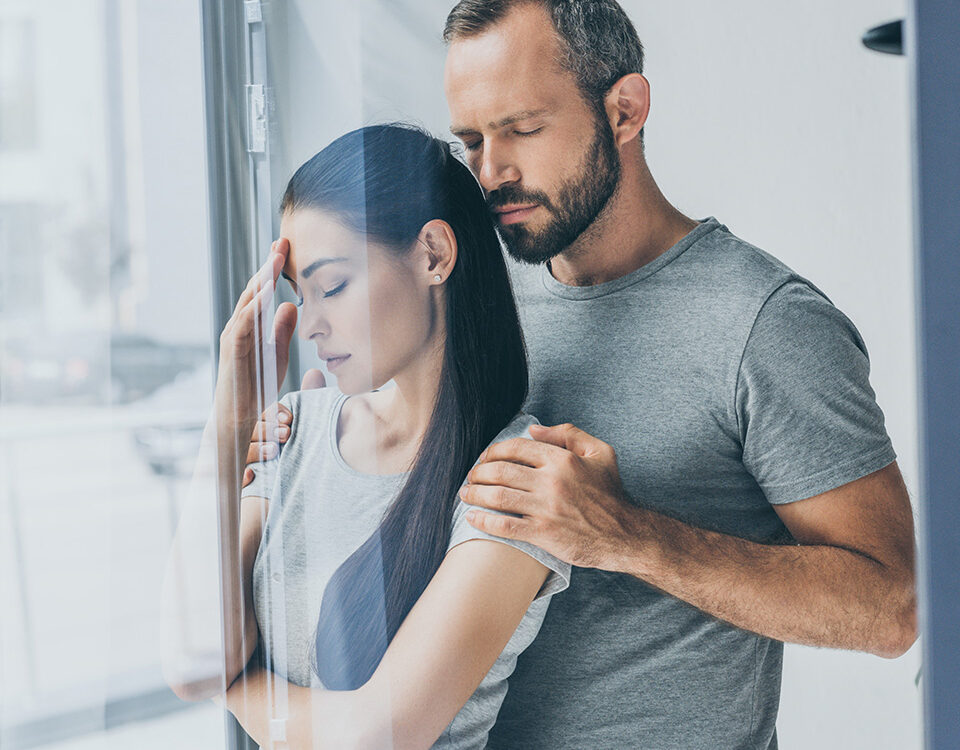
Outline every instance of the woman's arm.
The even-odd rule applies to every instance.
[[[451,549],[426,589],[403,622],[371,680],[355,691],[328,691],[297,687],[259,668],[237,680],[226,693],[225,704],[251,736],[264,747],[363,748],[392,747],[399,750],[430,747],[464,705],[496,661],[546,579],[549,569],[523,551],[499,542],[475,538]],[[271,720],[275,738],[284,733],[286,740],[271,742]]]
[[[168,559],[162,594],[163,636],[162,663],[165,679],[180,698],[197,701],[222,691],[242,671],[256,642],[256,628],[244,574],[245,560],[241,552],[241,535],[250,531],[241,524],[240,485],[249,439],[270,384],[281,383],[287,367],[290,340],[296,323],[296,308],[288,303],[280,304],[273,317],[273,344],[264,341],[269,330],[274,286],[289,250],[286,240],[277,242],[267,261],[248,283],[220,337],[220,352],[213,413],[204,430],[197,467]]]
[[[201,700],[222,692],[242,671],[257,645],[258,631],[252,600],[252,568],[258,549],[268,505],[266,499],[255,497],[239,498],[239,473],[232,470],[240,466],[241,454],[229,456],[230,446],[237,442],[220,436],[214,439],[217,428],[212,419],[203,441],[204,449],[169,554],[163,583],[162,602],[164,645],[162,650],[163,672],[170,687],[183,700]]]

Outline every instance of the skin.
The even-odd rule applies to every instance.
[[[783,641],[864,651],[890,658],[903,654],[917,639],[914,529],[909,497],[896,463],[853,482],[808,499],[773,507],[799,545],[766,546],[689,525],[642,507],[643,498],[628,498],[622,486],[614,448],[571,424],[529,428],[536,442],[510,441],[492,447],[470,474],[462,498],[479,509],[470,513],[473,525],[495,535],[530,541],[571,564],[630,574],[740,628]],[[553,194],[589,141],[592,115],[571,74],[543,61],[557,59],[558,42],[547,14],[537,5],[525,5],[477,36],[451,43],[444,77],[453,130],[467,145],[469,165],[488,194],[510,184]],[[603,100],[608,124],[622,159],[622,183],[601,218],[550,263],[553,277],[568,285],[592,285],[620,277],[658,257],[697,225],[667,202],[647,167],[639,137],[650,111],[650,85],[642,75],[630,74],[616,82]],[[541,207],[521,216],[533,229],[549,218]],[[485,513],[484,508],[519,514],[512,518]]]
[[[245,439],[258,419],[258,372],[265,349],[262,332],[271,329],[277,352],[277,382],[284,377],[289,346],[298,315],[290,302],[279,305],[271,327],[269,312],[275,282],[283,272],[304,297],[299,324],[300,337],[315,342],[321,355],[350,355],[337,370],[339,385],[349,395],[338,426],[338,445],[345,460],[360,472],[395,473],[408,468],[425,430],[439,385],[444,340],[445,282],[456,262],[457,244],[451,226],[438,219],[425,224],[409,253],[401,258],[343,226],[333,217],[316,210],[298,209],[282,217],[281,234],[264,266],[249,282],[223,332],[213,420],[207,428],[217,435],[221,567],[224,573],[224,655],[221,671],[187,684],[164,670],[176,695],[188,700],[212,698],[232,712],[254,740],[264,747],[371,748],[426,748],[431,746],[476,689],[502,651],[546,579],[549,570],[529,555],[504,544],[472,539],[451,549],[395,636],[371,679],[355,691],[327,691],[300,687],[258,667],[244,672],[259,637],[252,595],[252,571],[269,507],[267,498],[239,497],[241,462],[246,451]],[[176,533],[174,558],[191,559],[187,547],[189,512]],[[285,741],[270,739],[271,718],[285,716]],[[396,383],[394,390],[370,393],[390,380]],[[177,571],[176,562],[168,570],[168,578]],[[180,571],[199,572],[184,564]]]

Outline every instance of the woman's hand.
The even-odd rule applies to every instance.
[[[220,355],[215,400],[218,424],[225,429],[241,430],[244,436],[249,435],[265,402],[275,400],[267,388],[275,375],[274,387],[284,379],[289,358],[289,347],[297,319],[296,306],[283,302],[273,314],[272,302],[276,281],[285,263],[289,249],[288,241],[282,238],[273,243],[268,259],[248,283],[220,336]],[[264,336],[272,328],[272,336]]]

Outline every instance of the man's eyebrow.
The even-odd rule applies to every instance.
[[[532,110],[525,110],[512,114],[500,121],[488,123],[491,129],[499,129],[510,125],[520,121],[540,116],[549,112],[547,108]],[[474,129],[452,126],[451,133],[455,136],[459,137],[477,132]]]
[[[337,262],[348,262],[350,259],[343,257],[337,257],[333,258],[323,258],[315,261],[302,270],[300,274],[301,278],[306,279],[322,266]]]

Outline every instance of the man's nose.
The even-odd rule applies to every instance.
[[[485,145],[484,151],[481,157],[480,167],[477,177],[484,190],[489,193],[507,184],[518,182],[520,178],[520,171],[504,150]]]

